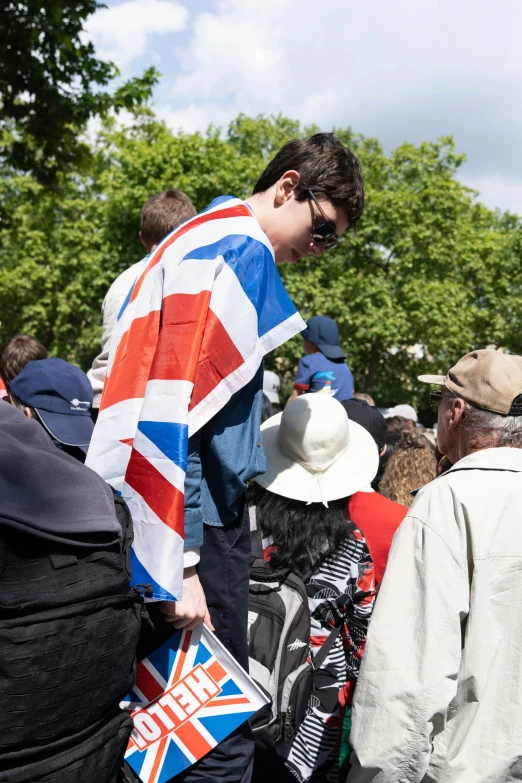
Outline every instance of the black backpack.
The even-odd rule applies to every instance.
[[[340,626],[333,629],[314,659],[310,646],[310,616],[306,586],[302,577],[290,570],[276,572],[263,557],[261,533],[257,526],[255,506],[249,506],[252,549],[252,557],[250,577],[248,616],[249,670],[251,676],[269,699],[269,704],[259,710],[250,720],[257,746],[261,750],[280,750],[285,755],[284,747],[290,744],[305,716],[314,687],[316,671],[322,666],[340,631]]]
[[[132,522],[126,503],[115,496],[116,513],[123,532],[122,543],[101,550],[59,545],[51,541],[16,531],[0,522],[0,690],[2,701],[0,716],[0,783],[115,783],[120,780],[122,760],[132,727],[132,719],[118,707],[134,683],[136,653],[144,601],[139,593],[129,587]]]

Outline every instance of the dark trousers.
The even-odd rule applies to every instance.
[[[250,534],[248,514],[241,513],[235,522],[225,528],[205,526],[198,573],[206,598],[216,636],[244,669],[248,670],[247,624],[248,614],[248,591],[251,555]],[[249,725],[245,724],[234,732],[202,759],[172,780],[198,783],[223,780],[229,783],[250,783],[254,751],[254,743]],[[173,626],[166,622],[153,602],[146,605],[155,627],[154,631],[148,628],[144,629],[138,650],[138,660],[142,659],[168,639],[173,633]],[[128,772],[128,780],[133,780],[132,774]]]
[[[215,634],[240,665],[248,671],[247,623],[248,615],[248,591],[251,553],[248,514],[241,513],[236,522],[226,528],[205,526],[204,537],[198,573],[206,598]],[[229,783],[251,783],[254,743],[249,725],[244,724],[202,759],[174,780],[197,783],[223,780]]]

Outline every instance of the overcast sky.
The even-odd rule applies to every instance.
[[[127,78],[154,64],[163,75],[155,94],[156,111],[175,129],[205,129],[209,123],[225,125],[241,111],[250,115],[280,113],[324,128],[350,125],[357,131],[379,138],[387,151],[404,141],[419,142],[451,133],[468,159],[460,178],[479,191],[486,205],[522,213],[522,0],[321,0],[172,0],[105,0],[109,8],[98,11],[88,22],[88,32],[102,58],[112,59]]]

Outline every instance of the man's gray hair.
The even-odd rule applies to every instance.
[[[499,447],[505,446],[518,448],[522,448],[522,415],[504,415],[480,409],[465,401],[466,425],[467,429],[482,440],[495,441],[494,446]]]

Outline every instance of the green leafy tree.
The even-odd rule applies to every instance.
[[[416,380],[418,373],[445,371],[465,352],[488,345],[521,351],[520,324],[522,320],[520,218],[495,214],[476,201],[475,194],[459,182],[456,174],[465,157],[456,155],[451,138],[419,145],[403,144],[386,157],[377,141],[339,131],[339,135],[355,149],[363,164],[367,194],[365,212],[355,235],[349,234],[341,242],[337,251],[318,259],[308,259],[282,271],[287,287],[305,317],[318,313],[329,314],[338,321],[346,351],[355,374],[357,388],[374,394],[381,406],[409,400],[423,408],[427,397],[425,387]],[[290,343],[282,349],[286,367],[293,367],[298,347]]]
[[[80,136],[91,116],[106,116],[110,109],[132,109],[149,97],[158,75],[152,67],[142,77],[133,79],[121,86],[112,94],[103,89],[119,74],[114,64],[97,60],[92,42],[83,41],[82,34],[85,19],[104,5],[95,0],[8,0],[2,4],[2,32],[3,44],[0,48],[0,150],[5,159],[18,171],[32,171],[40,183],[56,185],[57,171],[84,171],[90,160],[90,147]]]
[[[358,153],[364,168],[367,197],[364,215],[356,231],[342,238],[336,251],[280,268],[287,288],[305,318],[321,312],[336,318],[358,389],[372,392],[381,406],[409,401],[423,409],[428,395],[415,376],[423,372],[445,371],[468,350],[489,345],[522,352],[522,234],[518,216],[490,212],[457,179],[463,157],[456,154],[451,138],[416,145],[403,144],[387,156],[378,141],[357,135],[348,129],[337,132]],[[57,354],[87,368],[100,346],[100,303],[114,276],[144,255],[138,237],[140,210],[146,198],[169,187],[181,187],[201,210],[218,194],[228,193],[243,197],[249,194],[266,161],[286,141],[305,131],[288,118],[236,118],[225,135],[212,127],[205,133],[173,133],[148,110],[139,110],[131,127],[119,128],[114,120],[107,121],[93,151],[88,177],[61,173],[58,190],[44,189],[32,176],[7,174],[0,179],[0,340],[20,331],[36,334]],[[301,340],[293,339],[268,358],[267,365],[280,371],[290,385],[301,350]]]

